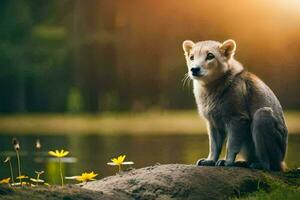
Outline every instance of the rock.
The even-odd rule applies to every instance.
[[[58,186],[42,187],[24,187],[20,188],[0,187],[0,199],[10,200],[17,199],[39,200],[37,199],[64,200],[131,200],[133,199],[144,200],[159,199],[157,200],[179,199],[202,200],[226,199],[243,196],[259,190],[272,191],[271,185],[275,182],[287,185],[296,186],[300,186],[300,173],[297,169],[284,173],[271,173],[243,168],[231,167],[200,167],[192,165],[174,164],[158,165],[129,171],[117,175],[104,178],[103,179],[88,183],[81,187],[77,185],[69,185],[62,187]]]
[[[264,172],[242,168],[208,167],[199,167],[192,165],[170,164],[168,165],[160,165],[133,170],[120,175],[111,176],[103,179],[86,184],[83,188],[95,191],[100,191],[112,198],[121,199],[171,199],[219,199],[225,199],[229,197],[240,196],[244,194],[256,191],[260,188],[265,190],[269,189]]]

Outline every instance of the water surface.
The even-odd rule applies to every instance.
[[[124,135],[110,136],[104,135],[73,135],[68,134],[64,135],[51,135],[47,136],[31,135],[17,136],[21,144],[21,151],[22,173],[29,176],[34,176],[34,171],[45,171],[45,179],[50,183],[59,183],[59,178],[56,172],[58,168],[58,164],[46,154],[49,150],[62,149],[70,150],[70,154],[63,165],[65,176],[74,176],[86,171],[94,171],[99,173],[99,178],[115,174],[118,168],[106,165],[112,157],[122,154],[127,154],[127,161],[134,161],[135,165],[132,167],[138,168],[156,164],[175,163],[193,164],[199,158],[206,157],[208,153],[208,140],[207,135],[164,135],[138,136]],[[290,135],[289,140],[288,154],[286,160],[289,167],[300,167],[300,135]],[[12,136],[3,134],[0,137],[0,159],[4,160],[6,156],[11,156],[15,175],[17,174],[16,158],[11,143]],[[0,178],[9,177],[9,166],[4,163],[0,164]],[[40,140],[42,147],[40,150],[35,148],[37,138]]]

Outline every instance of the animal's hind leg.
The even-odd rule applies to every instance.
[[[281,165],[284,159],[286,148],[286,130],[282,129],[282,125],[280,121],[276,119],[271,108],[265,107],[257,110],[254,115],[252,123],[252,136],[255,148],[255,151],[259,161],[259,163],[263,169],[269,170],[278,171],[282,170]],[[255,164],[251,165],[255,167]]]
[[[255,147],[253,141],[252,136],[250,133],[245,139],[244,143],[241,150],[240,154],[243,157],[244,161],[238,161],[236,162],[236,166],[247,167],[252,163],[257,163],[258,161],[258,159],[255,152]]]

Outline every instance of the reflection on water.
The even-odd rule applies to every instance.
[[[158,135],[152,136],[134,136],[126,135],[112,136],[90,135],[66,135],[64,136],[41,136],[33,135],[19,136],[18,138],[21,144],[21,153],[22,173],[30,176],[34,176],[34,171],[38,171],[45,170],[46,180],[50,183],[59,183],[60,178],[58,173],[58,164],[55,159],[51,158],[47,154],[48,150],[63,149],[70,151],[70,157],[64,159],[63,169],[65,176],[70,176],[77,175],[86,171],[94,171],[99,173],[99,178],[115,174],[118,168],[105,165],[111,158],[120,154],[126,154],[129,160],[135,161],[134,167],[138,168],[159,163],[178,163],[193,164],[198,158],[207,156],[208,152],[208,139],[206,135],[178,135],[162,136]],[[287,160],[288,167],[293,167],[300,166],[300,157],[298,152],[300,152],[300,135],[291,135],[289,138],[289,146]],[[16,160],[11,143],[12,135],[0,135],[0,159],[3,160],[8,156],[12,156],[12,160],[14,167],[15,175],[17,172]],[[9,167],[4,164],[0,164],[0,178],[9,177]],[[41,144],[40,150],[35,148],[37,139],[39,139]]]

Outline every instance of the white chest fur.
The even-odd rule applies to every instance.
[[[200,84],[197,80],[193,80],[193,91],[197,106],[199,114],[203,116],[203,112],[207,109],[205,109],[205,105],[202,98],[201,97],[201,93],[203,89]]]
[[[215,106],[215,103],[211,101],[213,100],[207,95],[206,89],[202,86],[200,82],[196,80],[194,80],[193,83],[193,91],[195,98],[199,114],[206,119],[208,115],[212,110]]]

